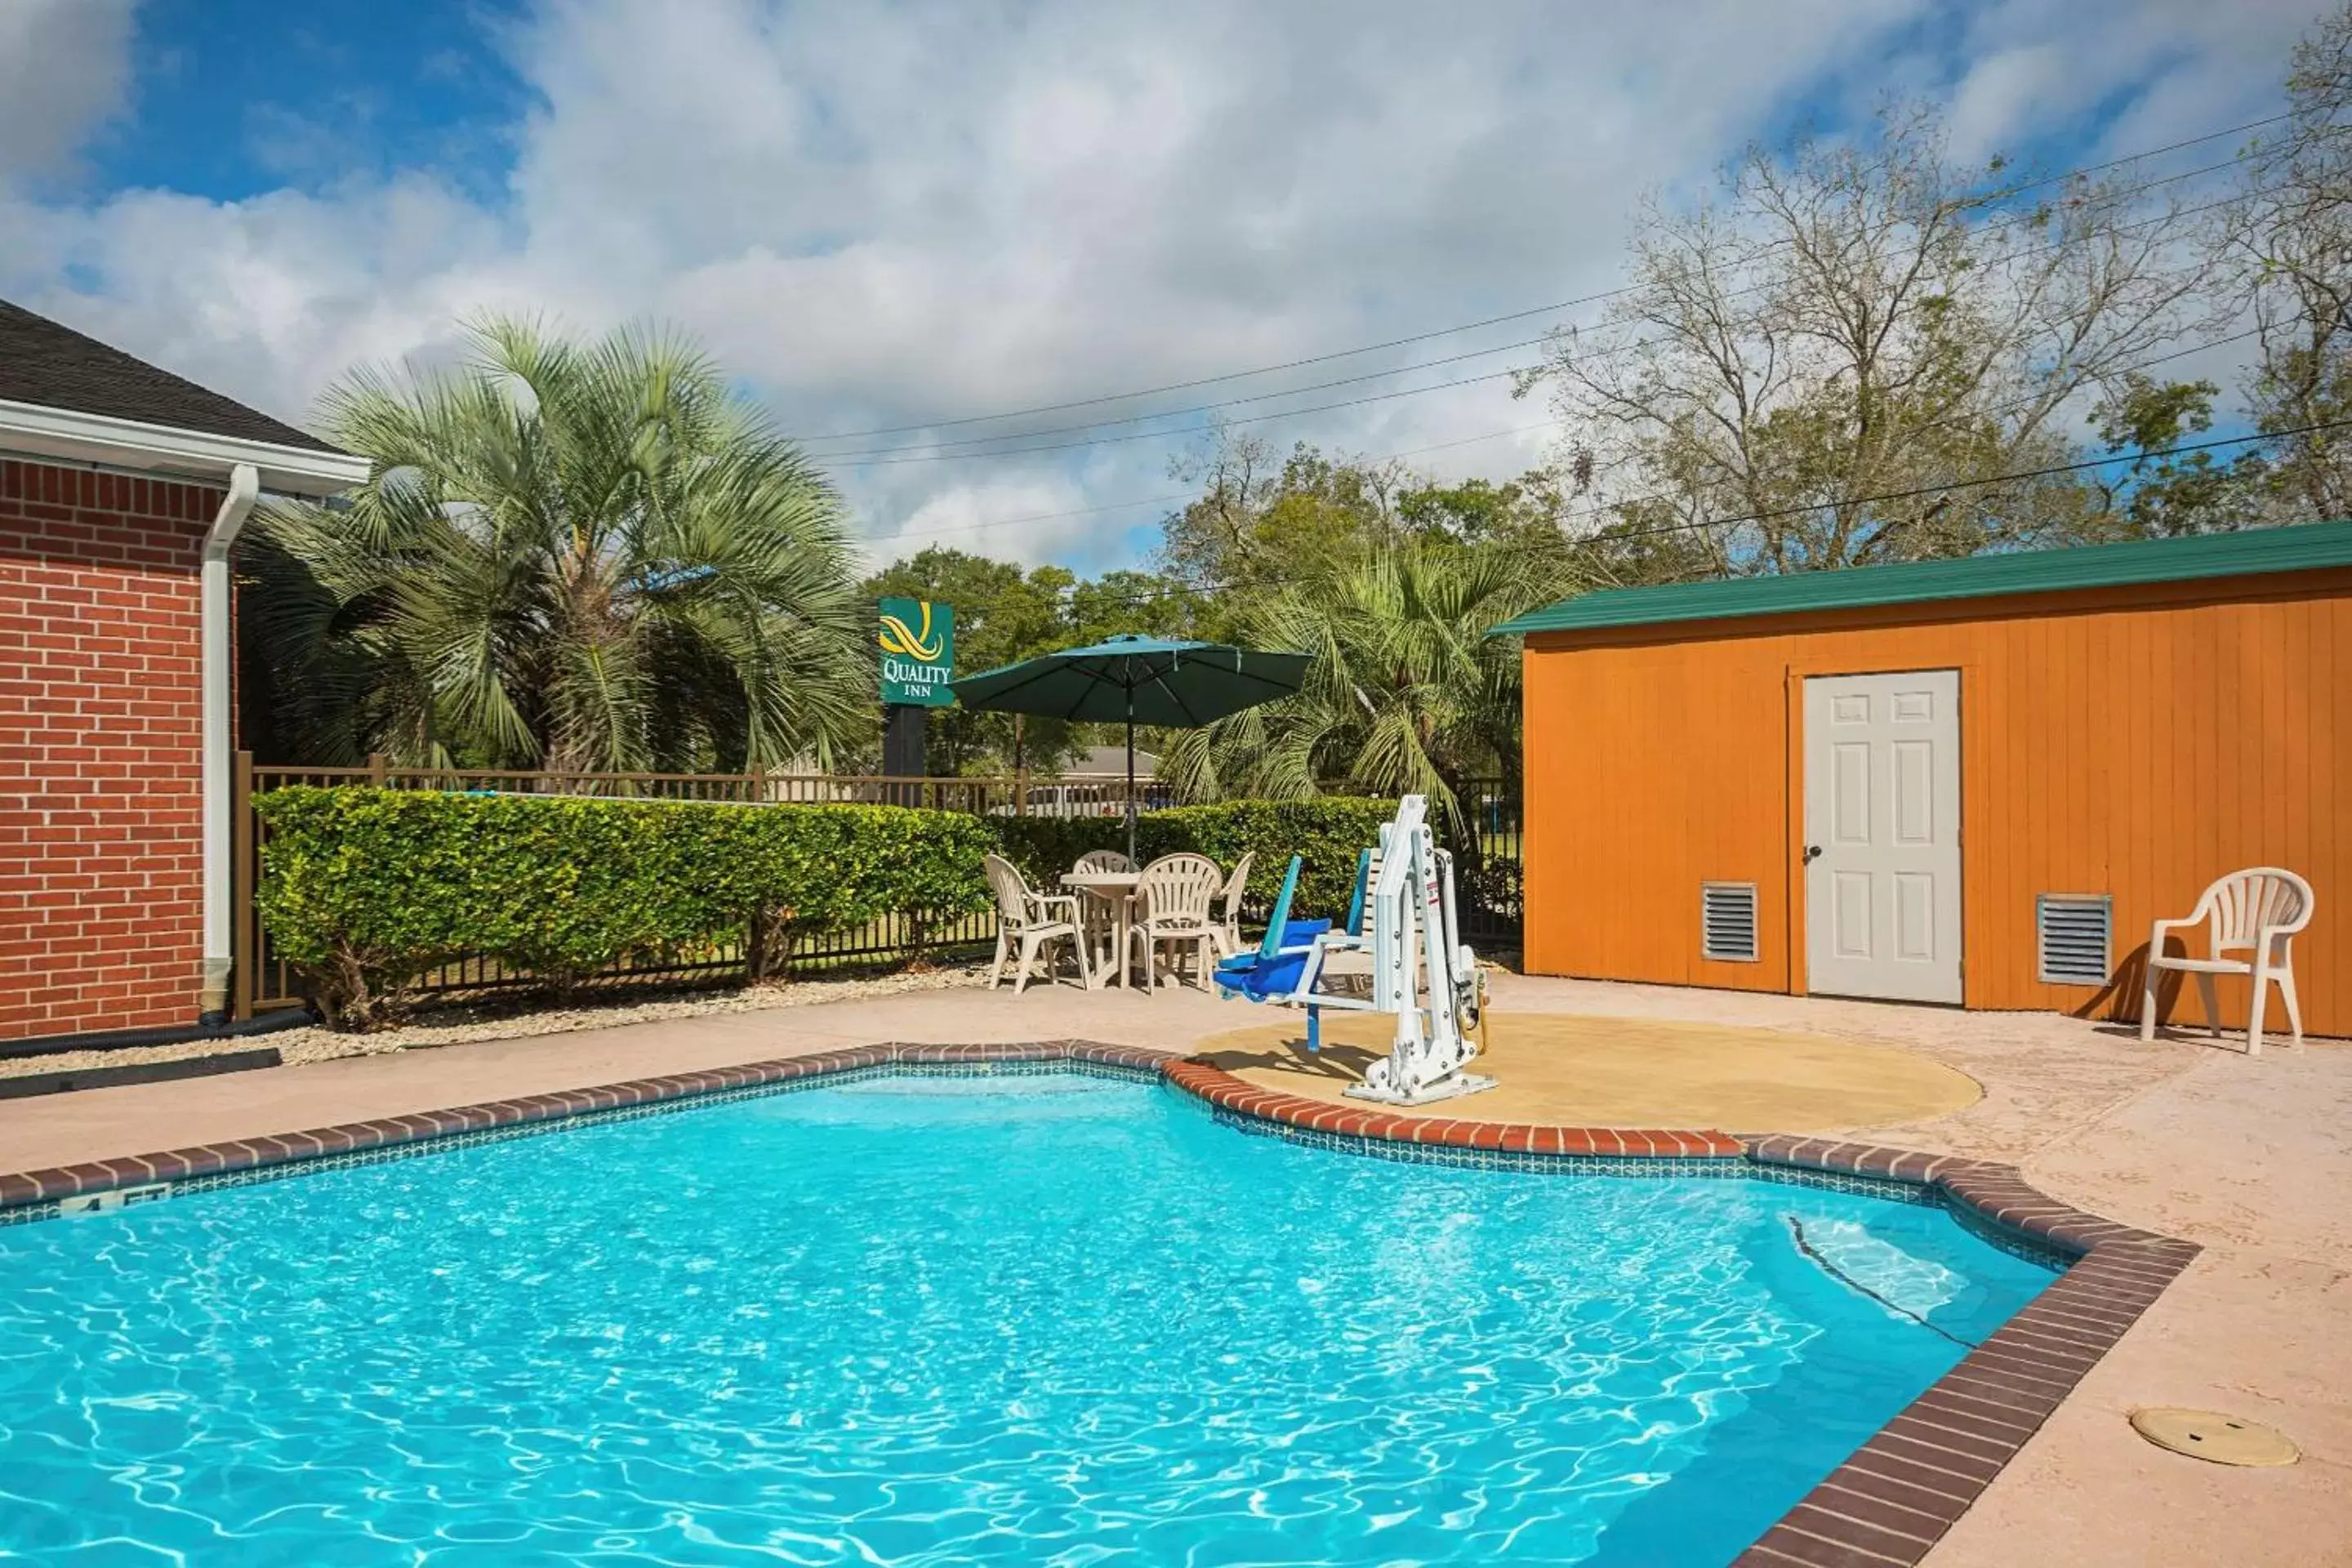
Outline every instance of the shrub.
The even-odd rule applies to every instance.
[[[336,1026],[364,1028],[400,1010],[421,975],[461,955],[479,955],[562,989],[621,959],[674,959],[742,940],[751,979],[774,975],[799,937],[896,912],[959,913],[987,907],[982,858],[994,842],[986,823],[961,814],[869,805],[733,805],[302,786],[271,791],[254,802],[268,830],[258,903],[278,952],[304,974],[313,1000]]]
[[[1169,808],[1139,815],[1136,853],[1144,861],[1183,850],[1202,853],[1230,868],[1244,853],[1255,852],[1248,892],[1260,905],[1272,902],[1292,854],[1303,858],[1296,913],[1344,918],[1352,893],[1360,851],[1377,843],[1380,827],[1394,818],[1395,802],[1333,795],[1296,802],[1244,801]],[[1126,847],[1124,817],[993,817],[1002,853],[1039,888],[1047,887],[1087,850]]]

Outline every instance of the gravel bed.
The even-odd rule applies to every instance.
[[[340,1033],[317,1026],[253,1035],[209,1038],[163,1046],[64,1052],[0,1061],[0,1077],[193,1058],[265,1047],[275,1047],[289,1065],[507,1038],[535,1037],[663,1019],[801,1006],[900,993],[977,985],[985,979],[986,964],[945,966],[856,978],[800,980],[779,985],[646,996],[615,996],[560,1007],[501,1000],[439,1006],[407,1025],[364,1034]]]

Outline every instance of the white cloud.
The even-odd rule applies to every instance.
[[[2304,6],[2105,0],[2063,8],[2011,0],[1941,30],[1923,0],[1705,1],[1566,10],[1542,0],[1439,8],[1417,3],[1103,5],[786,6],[761,0],[652,6],[624,0],[548,0],[502,39],[530,91],[504,201],[493,210],[421,173],[227,203],[145,191],[68,202],[0,191],[0,292],[295,417],[352,362],[446,353],[456,316],[486,306],[544,310],[584,329],[651,314],[691,327],[799,433],[892,426],[1213,375],[1579,295],[1616,282],[1626,213],[1641,189],[1700,182],[1727,153],[1811,103],[1853,106],[1890,81],[1948,95],[1958,142],[1987,149],[2082,126],[2126,100],[2109,152],[2193,134],[2267,108]],[[1150,508],[973,527],[1167,493],[1168,443],[1138,441],[1008,460],[911,463],[843,472],[872,533],[1104,566],[1124,558]],[[121,103],[127,30],[112,0],[0,5],[0,148],[18,119],[5,88],[29,81],[53,95],[55,135],[16,143],[49,169]],[[1298,436],[1373,455],[1463,441],[1416,459],[1442,476],[1510,473],[1541,451],[1540,435],[1465,441],[1540,417],[1493,383],[1253,427],[1282,446]],[[1168,399],[1170,406],[1305,384],[1533,335],[1540,321]],[[1016,431],[1136,412],[1123,405],[977,428]],[[1424,374],[1427,382],[1497,368],[1507,357]],[[1325,403],[1387,389],[1370,384],[1303,398]],[[912,439],[823,442],[835,452]],[[35,32],[56,70],[26,58]]]
[[[536,297],[515,260],[502,256],[501,224],[430,182],[405,179],[320,198],[285,190],[226,205],[163,191],[131,191],[89,206],[44,208],[0,197],[0,230],[20,237],[0,255],[0,293],[260,406],[299,418],[323,387],[356,361],[396,357],[447,341],[452,315],[483,304],[530,305]],[[76,277],[95,280],[95,289],[65,286]]]
[[[2110,155],[2158,145],[2278,112],[2288,49],[2324,8],[2313,0],[2080,0],[2056,6],[2035,0],[2003,0],[1972,14],[1952,64],[1952,127],[1955,151],[1972,156],[2009,149],[2030,137],[2068,130],[2103,110],[2114,111],[2101,142]],[[2204,148],[2210,163],[2236,151],[2236,138]]]
[[[128,89],[131,0],[9,0],[0,6],[0,185],[15,178],[63,173],[93,129],[123,107]]]

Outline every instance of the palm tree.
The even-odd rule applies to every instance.
[[[1307,686],[1294,698],[1175,735],[1159,773],[1190,798],[1305,798],[1333,785],[1383,795],[1424,794],[1444,819],[1457,817],[1461,785],[1477,774],[1517,771],[1521,660],[1516,645],[1484,635],[1503,620],[1571,590],[1556,552],[1546,568],[1526,550],[1409,536],[1377,543],[1241,612],[1238,641],[1314,653]]]
[[[824,478],[735,394],[706,355],[675,337],[630,329],[577,345],[519,320],[486,319],[468,329],[475,357],[457,372],[399,384],[380,372],[356,373],[328,395],[324,427],[331,439],[373,459],[373,478],[344,507],[277,506],[263,516],[249,555],[242,616],[266,712],[287,760],[348,761],[377,749],[404,763],[606,771],[769,768],[803,757],[817,762],[871,725],[872,684],[863,617],[838,497]]]

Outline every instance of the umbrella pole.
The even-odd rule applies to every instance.
[[[1136,851],[1137,816],[1135,794],[1135,743],[1132,687],[1127,691],[1126,751],[1127,796],[1126,801],[1127,852],[1130,863],[1134,861]]]

